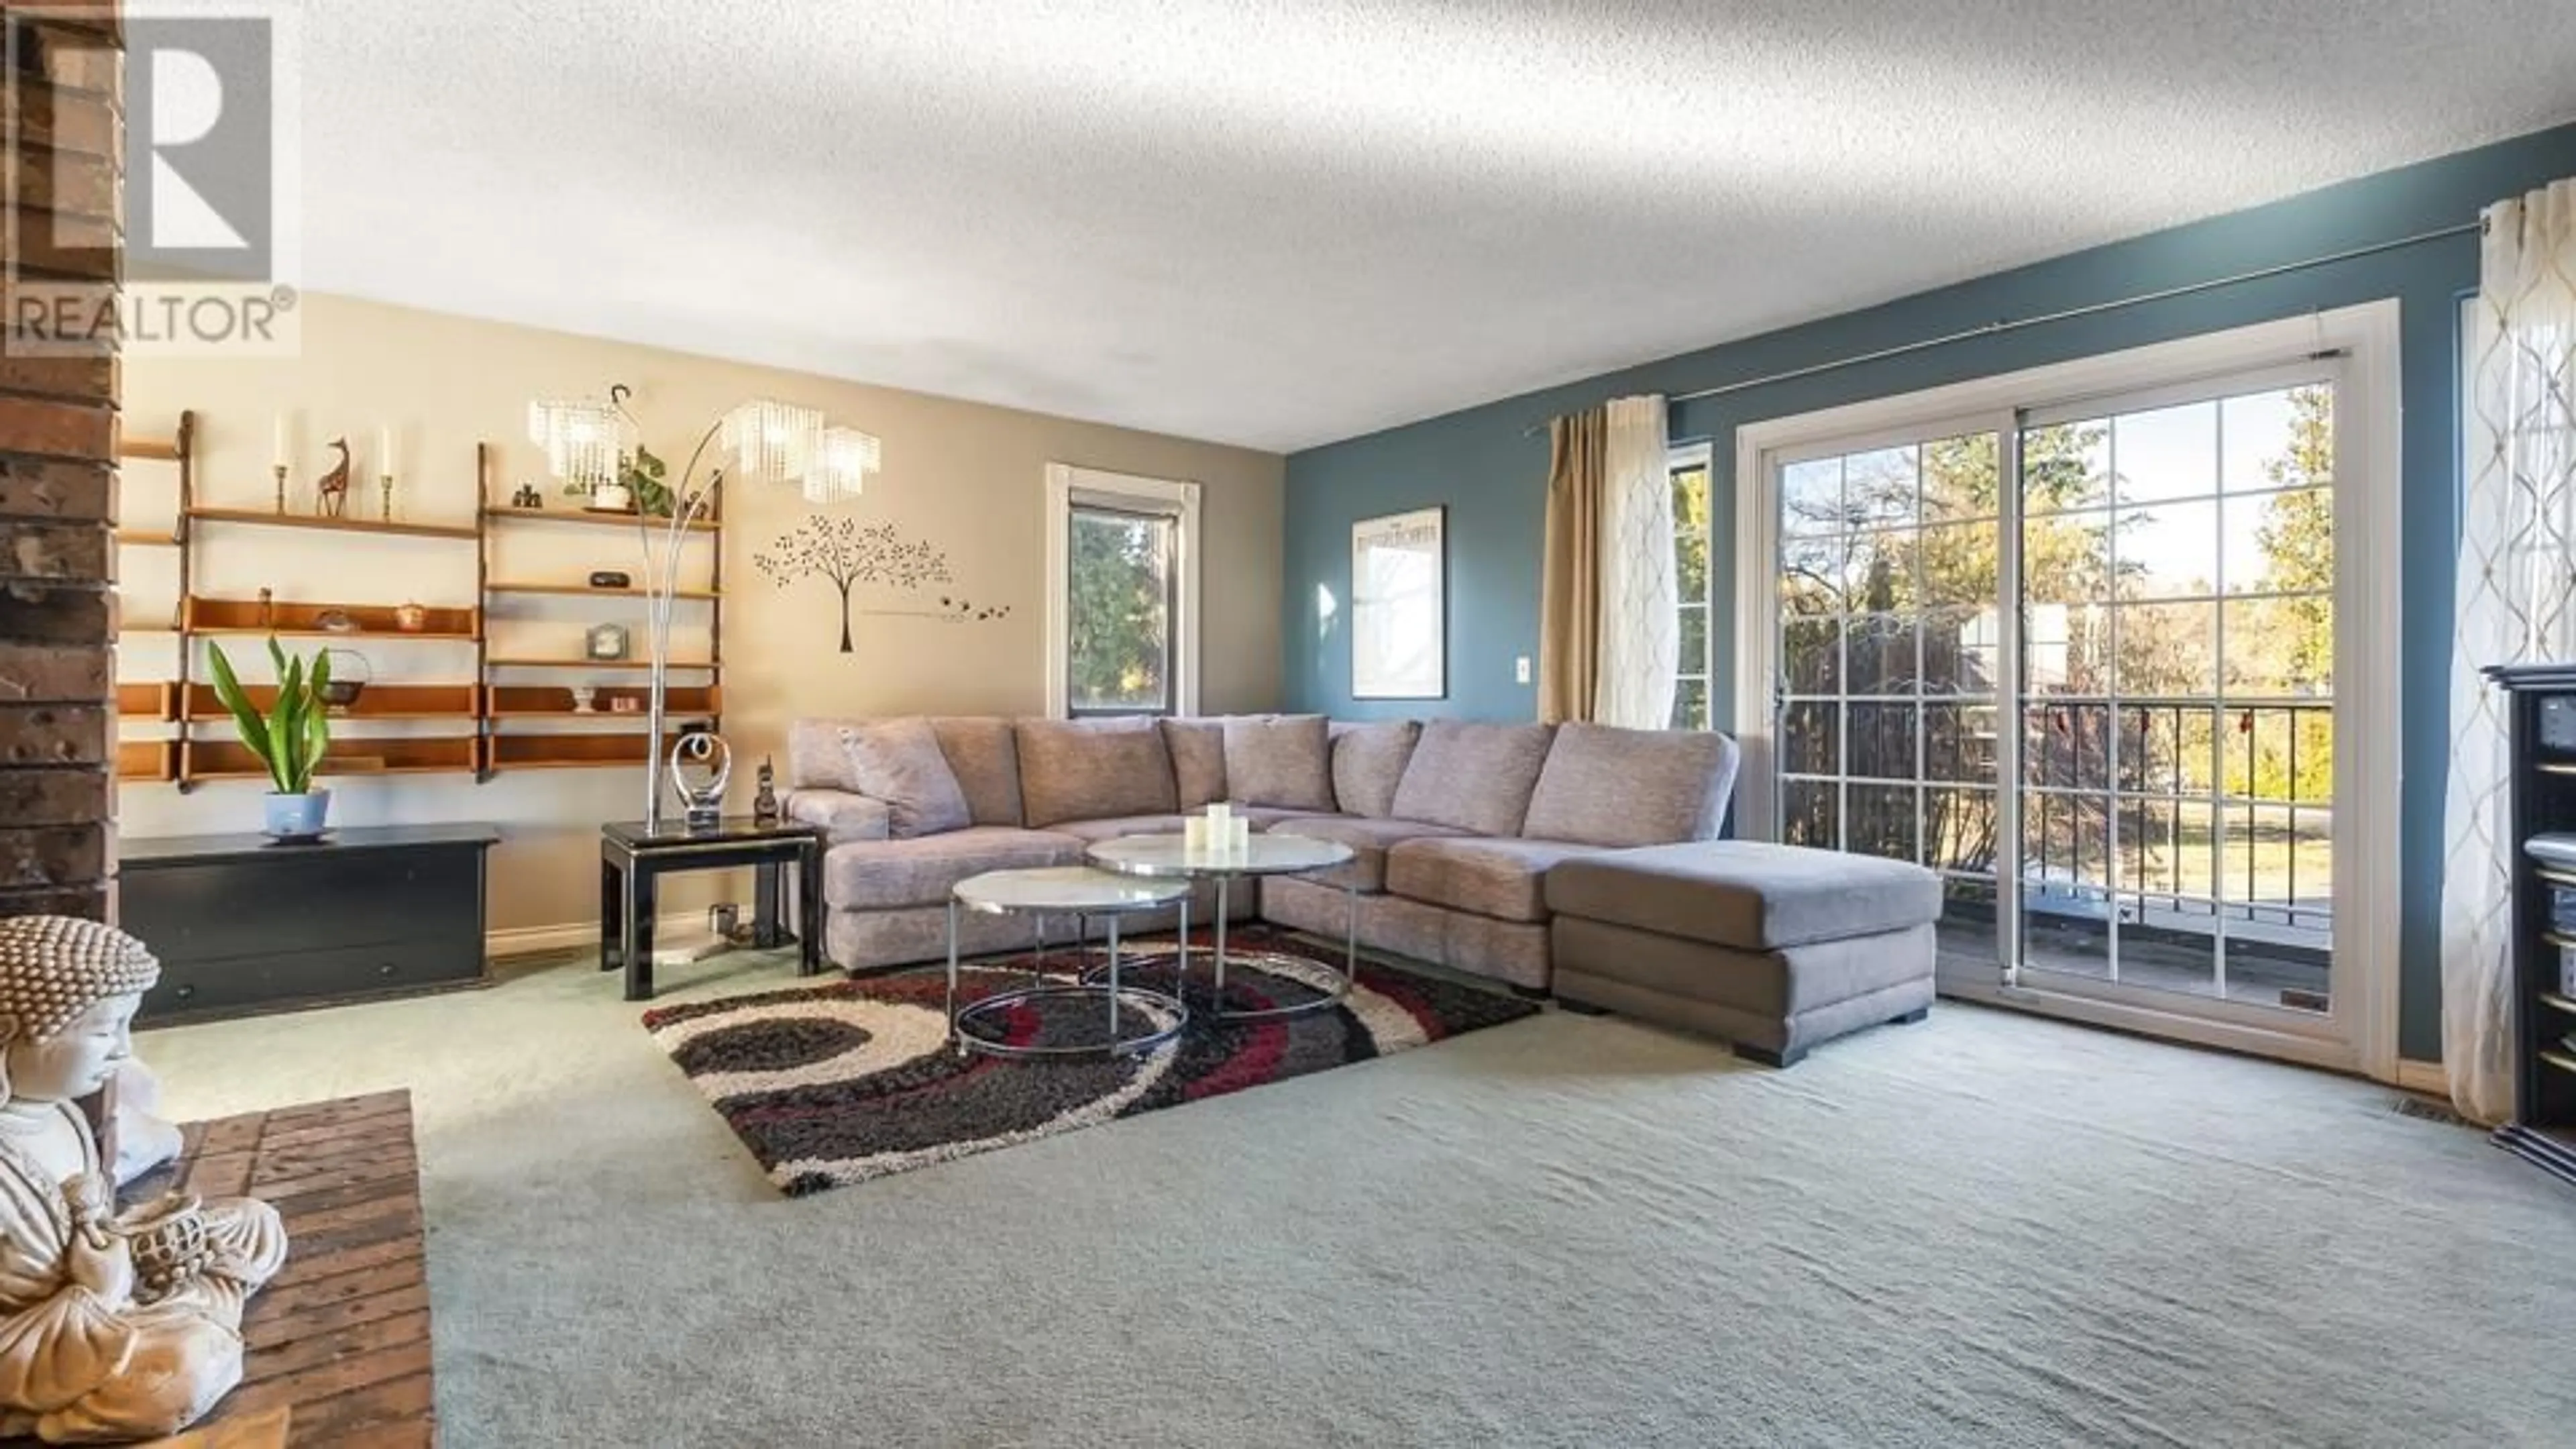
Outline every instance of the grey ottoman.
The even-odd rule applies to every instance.
[[[1707,841],[1603,853],[1559,862],[1545,879],[1556,996],[1568,1006],[1616,1012],[1727,1038],[1741,1056],[1776,1066],[1794,1065],[1815,1044],[1881,1023],[1921,1021],[1934,997],[1935,934],[1943,896],[1938,875],[1919,866],[1872,857],[1747,841]]]

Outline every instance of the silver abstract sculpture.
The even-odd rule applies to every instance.
[[[685,809],[685,824],[692,830],[714,827],[721,818],[725,792],[733,765],[729,748],[717,734],[695,730],[678,738],[671,752],[669,778]]]

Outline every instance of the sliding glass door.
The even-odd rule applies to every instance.
[[[2293,368],[1854,439],[1763,454],[1769,572],[1777,587],[1769,646],[1771,823],[1781,841],[1914,860],[1942,872],[1948,894],[1939,940],[1945,976],[2297,1029],[2332,1013],[2337,851],[2337,366],[2331,358]]]
[[[1998,622],[2001,515],[1998,433],[1970,433],[1788,462],[1779,469],[1777,812],[1779,838],[1785,842],[1918,861],[1942,871],[1949,891],[1941,948],[1992,967],[2000,845],[1998,711],[2004,683]]]

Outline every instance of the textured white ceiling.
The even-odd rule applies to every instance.
[[[312,287],[1271,449],[1305,446],[1874,302],[2576,118],[2576,2],[2517,0],[1067,0],[309,0],[304,13],[306,273]]]

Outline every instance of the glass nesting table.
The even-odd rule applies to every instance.
[[[1014,1059],[1139,1054],[1176,1040],[1190,1018],[1176,985],[1187,977],[1189,883],[1185,880],[1129,878],[1082,865],[993,871],[968,878],[954,886],[948,902],[946,1004],[950,1038],[959,1050]],[[1028,985],[991,994],[959,1008],[959,913],[1034,916],[1041,955]],[[1164,910],[1177,905],[1181,913],[1181,956],[1173,993],[1122,982],[1121,921],[1125,917]],[[1012,1010],[1064,1008],[1078,1014],[1088,1002],[1105,1012],[1105,1033],[1073,1040],[1009,1042],[985,1031]],[[1107,956],[1104,966],[1070,981],[1048,978],[1042,968],[1046,917],[1074,917],[1078,952],[1087,941],[1092,920],[1106,923]],[[1129,1012],[1143,1019],[1131,1028]]]
[[[1252,1009],[1229,1009],[1225,1003],[1226,974],[1229,964],[1230,887],[1233,881],[1268,876],[1307,875],[1350,863],[1354,853],[1347,844],[1287,834],[1253,834],[1242,850],[1189,849],[1182,834],[1129,836],[1092,844],[1086,852],[1089,862],[1105,871],[1144,882],[1162,883],[1214,881],[1216,893],[1212,962],[1213,991],[1207,1014],[1219,1021],[1249,1021],[1296,1015],[1333,1006],[1347,999],[1356,979],[1357,882],[1345,877],[1346,935],[1344,969],[1311,999]],[[1187,989],[1186,923],[1184,919],[1182,956],[1175,982]]]

